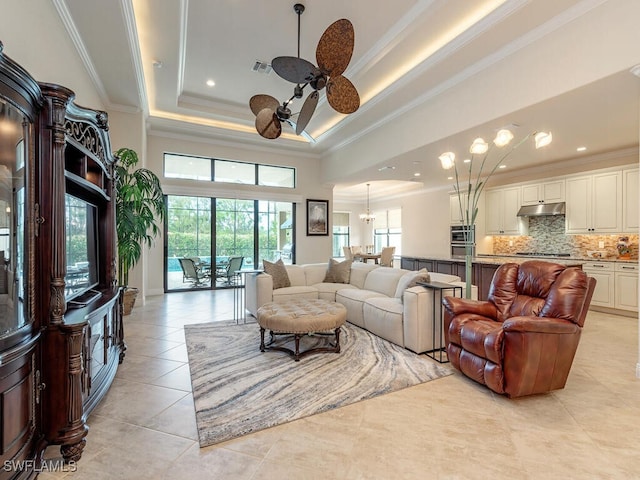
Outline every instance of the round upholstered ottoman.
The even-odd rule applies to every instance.
[[[318,299],[299,299],[281,303],[269,302],[258,309],[257,316],[261,336],[260,349],[263,353],[267,349],[284,351],[293,356],[296,361],[308,354],[319,352],[329,352],[340,353],[339,335],[341,326],[346,322],[346,308],[339,303]],[[331,331],[330,336],[335,336],[335,342],[314,347],[300,352],[300,339],[307,334],[321,335]],[[294,337],[294,350],[276,343],[275,335],[288,335]],[[264,336],[265,330],[270,330],[271,340],[268,345],[265,345]]]

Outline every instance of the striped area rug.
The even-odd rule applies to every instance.
[[[312,354],[296,362],[286,353],[275,351],[259,352],[259,328],[257,324],[237,325],[206,324],[185,325],[185,331],[200,447],[204,447],[277,425],[449,375],[453,370],[446,365],[440,365],[423,355],[417,355],[382,339],[356,326],[346,323],[340,337],[342,353],[324,353]],[[314,342],[326,340],[311,336],[302,339],[306,342],[301,350],[308,348]]]

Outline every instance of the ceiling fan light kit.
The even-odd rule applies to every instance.
[[[344,114],[350,114],[356,111],[360,105],[359,93],[351,81],[342,75],[350,62],[354,47],[355,35],[352,23],[346,19],[340,19],[330,25],[321,36],[316,51],[317,67],[307,60],[300,58],[300,17],[306,8],[301,4],[294,4],[294,10],[298,17],[298,57],[282,56],[274,58],[271,63],[273,70],[282,78],[295,84],[293,97],[281,104],[272,96],[262,94],[253,96],[249,102],[251,110],[256,116],[255,126],[259,134],[265,138],[272,139],[278,138],[282,132],[281,123],[286,122],[295,128],[296,134],[302,134],[314,113],[319,99],[319,91],[325,90],[328,102],[334,110]],[[305,100],[299,113],[292,114],[288,106],[294,98],[302,98],[304,89],[308,86],[313,90]],[[290,118],[297,115],[296,124]]]

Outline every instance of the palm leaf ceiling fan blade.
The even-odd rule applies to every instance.
[[[334,76],[341,75],[346,69],[351,59],[354,48],[355,34],[352,23],[347,19],[339,19],[328,27],[320,38],[316,51],[316,60],[321,72],[329,76]]]
[[[281,56],[273,59],[271,63],[273,70],[282,78],[290,82],[298,84],[306,83],[315,77],[318,70],[312,63],[301,58],[288,56]]]
[[[262,94],[252,96],[249,103],[251,111],[257,116],[262,109],[269,108],[275,112],[279,105],[279,101],[275,98],[269,95]]]
[[[281,123],[276,113],[271,108],[265,108],[259,112],[256,117],[255,124],[257,132],[263,137],[269,139],[276,139],[281,135],[282,131]]]
[[[312,116],[316,108],[318,101],[319,96],[318,91],[314,90],[306,99],[298,116],[298,120],[296,126],[296,134],[299,135],[304,131]]]
[[[350,114],[358,110],[360,103],[359,95],[354,85],[346,77],[339,75],[335,77],[331,77],[327,85],[327,98],[330,105],[337,111],[344,114]]]

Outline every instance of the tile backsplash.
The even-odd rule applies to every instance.
[[[529,234],[525,236],[493,236],[493,254],[513,254],[520,252],[567,253],[574,257],[587,257],[589,252],[603,252],[602,258],[614,258],[618,256],[617,246],[618,238],[624,234],[603,235],[565,235],[565,215],[553,216],[529,217]],[[631,249],[631,257],[638,259],[638,235],[623,235],[628,237]],[[604,242],[604,248],[599,247],[599,242]]]

